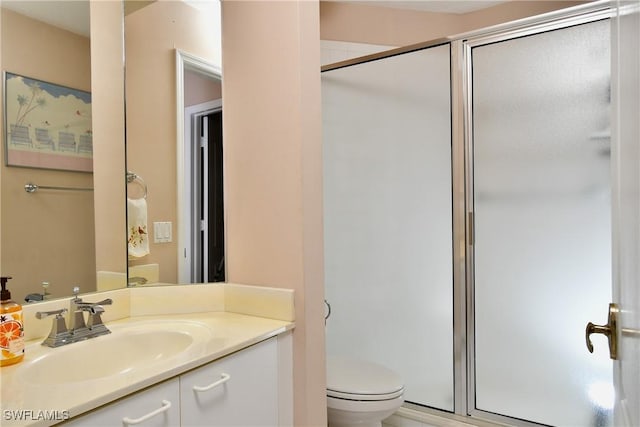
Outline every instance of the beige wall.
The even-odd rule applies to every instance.
[[[294,334],[294,426],[326,426],[325,358],[324,351],[321,131],[319,25],[318,3],[313,1],[262,2],[258,1],[223,1],[222,6],[223,42],[223,92],[226,188],[227,204],[228,279],[233,282],[290,288],[295,290],[296,326]]]
[[[170,221],[173,225],[173,242],[154,244],[151,234],[150,254],[131,263],[136,264],[158,263],[160,267],[160,282],[177,283],[177,243],[176,136],[175,49],[179,49],[214,63],[215,53],[214,38],[219,29],[210,23],[203,14],[181,2],[169,1],[158,1],[128,15],[125,20],[126,63],[127,133],[127,167],[142,177],[148,186],[148,221],[151,232],[155,221]]]
[[[100,161],[94,161],[94,173],[96,232],[96,266],[98,271],[126,272],[126,222],[125,197],[124,94],[123,34],[122,7],[119,2],[91,1],[91,46],[93,54],[91,63],[93,100],[94,157]]]
[[[3,181],[2,176],[2,172],[0,172],[0,276],[4,276],[8,275],[2,268],[2,226],[2,185]],[[3,27],[2,22],[2,10],[0,7],[0,71],[4,69],[2,58],[2,31]],[[1,135],[2,135],[4,131],[3,124],[4,107],[4,103],[0,100],[0,140],[2,139]],[[0,89],[0,99],[4,98],[4,89]],[[0,161],[0,168],[4,163],[4,157]]]
[[[2,252],[0,267],[1,274],[15,277],[11,284],[12,295],[15,300],[22,300],[27,293],[42,291],[41,282],[46,280],[51,282],[50,292],[55,296],[68,295],[74,283],[82,283],[85,291],[95,289],[95,258],[93,197],[91,193],[81,193],[42,191],[32,194],[25,193],[23,186],[28,182],[44,185],[58,185],[76,187],[93,187],[93,175],[87,173],[67,172],[6,166],[3,146],[0,169],[2,222],[0,231]],[[90,47],[89,39],[51,26],[5,9],[1,9],[1,66],[2,70],[86,91],[91,91]],[[4,133],[2,121],[0,121],[0,133]]]
[[[324,1],[320,2],[321,26],[321,39],[395,46],[403,46],[445,37],[559,9],[586,3],[586,1],[528,1],[524,0],[505,3],[484,10],[462,14],[433,13],[399,9],[392,9],[359,4]]]

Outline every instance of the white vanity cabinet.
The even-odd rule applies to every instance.
[[[291,334],[284,334],[258,343],[151,387],[66,422],[65,426],[85,427],[115,426],[172,427],[183,426],[187,427],[196,426],[216,427],[221,426],[277,426],[292,425],[292,381]]]
[[[180,376],[181,426],[278,426],[278,349],[276,339],[270,339]]]
[[[138,425],[146,427],[175,427],[180,425],[180,386],[178,378],[173,378],[98,409],[89,413],[70,420],[64,424],[65,426],[82,427],[133,426]]]

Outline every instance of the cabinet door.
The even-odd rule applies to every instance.
[[[116,402],[82,416],[72,419],[64,426],[85,427],[111,427],[115,426],[172,427],[179,426],[180,420],[179,379],[175,378],[134,394]]]
[[[278,384],[277,339],[273,338],[180,376],[181,412],[182,426],[278,426]]]

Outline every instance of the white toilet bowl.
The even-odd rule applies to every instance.
[[[404,388],[402,380],[398,374],[383,366],[373,363],[360,360],[341,358],[327,358],[327,395],[328,421],[330,427],[381,427],[381,421],[395,412],[404,403]]]

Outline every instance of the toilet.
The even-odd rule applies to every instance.
[[[327,396],[328,418],[329,427],[381,427],[381,421],[395,412],[404,403],[404,387],[402,379],[398,374],[383,366],[370,362],[353,359],[328,357],[327,362]]]

